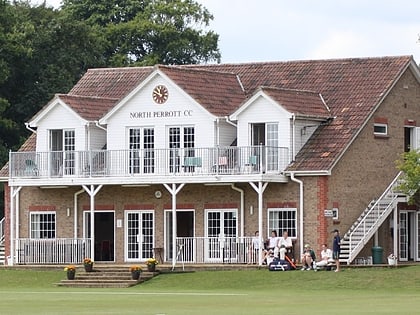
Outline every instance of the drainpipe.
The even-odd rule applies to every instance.
[[[301,252],[303,248],[303,210],[304,202],[303,185],[303,181],[296,179],[295,176],[294,172],[292,172],[290,173],[291,177],[291,180],[299,184],[299,197],[300,209],[299,214],[300,220],[299,218],[300,224],[299,228],[300,230],[300,236],[299,234],[300,243],[299,241],[300,247]]]
[[[25,125],[26,129],[27,129],[33,133],[37,134],[36,133],[36,130],[32,129],[29,125],[29,123],[25,123]]]
[[[82,189],[78,191],[74,194],[74,239],[78,238],[77,237],[77,215],[78,209],[77,196],[85,191],[86,190]]]
[[[234,123],[230,120],[228,116],[225,116],[225,119],[227,123],[237,128],[237,124]]]
[[[216,146],[219,147],[220,143],[220,132],[219,127],[220,129],[219,122],[219,118],[216,118]]]
[[[296,147],[295,149],[296,139],[295,141],[296,133],[296,126],[295,121],[296,117],[295,114],[292,114],[292,149],[291,160],[293,161],[295,158],[295,153]]]
[[[101,126],[98,121],[95,121],[95,126],[105,131],[107,131],[107,129]]]
[[[240,226],[240,237],[243,238],[244,236],[244,190],[239,188],[234,185],[236,184],[231,184],[231,188],[236,191],[240,192],[240,213],[241,219]]]

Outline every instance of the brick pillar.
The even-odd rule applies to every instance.
[[[324,210],[327,209],[328,203],[328,176],[319,176],[318,178],[317,185],[318,189],[317,196],[318,203],[317,207],[318,211],[317,219],[318,223],[317,230],[317,244],[315,244],[314,248],[320,248],[320,244],[327,243],[328,235],[328,224],[327,219],[324,215]]]

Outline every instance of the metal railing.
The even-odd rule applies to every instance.
[[[3,217],[0,221],[0,244],[3,243],[5,236],[5,218]]]
[[[91,240],[82,238],[72,239],[74,238],[48,239],[21,239],[16,240],[16,249],[15,264],[78,264],[82,263],[84,258],[90,256]]]
[[[249,146],[247,147],[225,147],[203,148],[118,150],[30,152],[10,152],[9,174],[10,178],[49,178],[70,176],[71,177],[107,177],[112,176],[117,177],[160,175],[166,176],[171,175],[191,176],[198,175],[215,175],[219,174],[234,175],[260,173],[281,173],[289,163],[289,148],[281,147],[257,146]]]
[[[209,264],[213,263],[218,264],[224,263],[229,264],[237,264],[258,263],[259,251],[252,247],[252,237],[185,237],[181,238],[179,237],[176,239],[177,251],[176,263],[202,263]]]

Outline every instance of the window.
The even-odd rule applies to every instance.
[[[30,237],[36,239],[42,239],[49,238],[47,239],[55,238],[56,231],[55,212],[31,212],[30,215]]]
[[[374,126],[374,135],[386,136],[388,135],[387,124],[379,123],[375,123]]]
[[[277,231],[278,235],[282,235],[283,231],[287,231],[290,237],[297,237],[297,218],[296,220],[297,208],[272,208],[268,210],[268,234],[273,230]]]

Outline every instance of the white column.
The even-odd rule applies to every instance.
[[[176,263],[177,248],[176,245],[177,230],[176,225],[177,221],[176,216],[176,196],[179,191],[183,188],[185,184],[181,184],[177,187],[175,183],[174,183],[170,186],[167,184],[163,184],[166,189],[167,189],[170,194],[171,192],[172,200],[172,251],[172,268],[174,268]]]
[[[95,208],[95,196],[103,186],[104,185],[100,185],[95,188],[95,186],[91,184],[89,189],[87,186],[83,185],[83,187],[90,197],[90,229],[91,233],[90,237],[91,239],[91,252],[90,257],[94,262],[95,258],[95,246],[94,242],[95,238],[94,212]]]
[[[260,181],[259,180],[258,185],[258,186],[252,182],[249,183],[254,190],[258,193],[258,229],[261,236],[263,235],[262,228],[263,230],[263,194],[269,182],[265,182],[264,184]],[[260,247],[259,252],[259,265],[262,265],[262,247]]]

